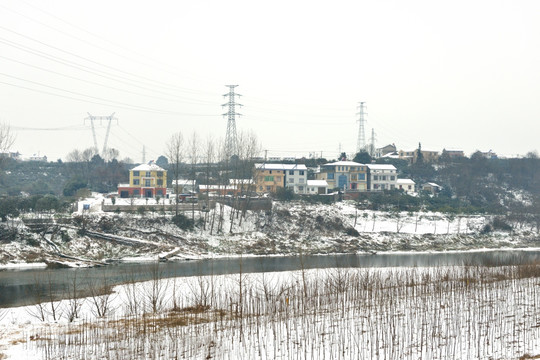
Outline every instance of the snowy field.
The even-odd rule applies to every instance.
[[[309,270],[305,271],[162,279],[156,269],[154,280],[115,287],[111,293],[103,295],[97,292],[92,296],[17,308],[0,310],[0,359],[382,359],[530,359],[540,354],[540,311],[538,307],[540,292],[540,265],[502,267],[459,267]],[[77,280],[73,279],[70,294],[77,294]]]

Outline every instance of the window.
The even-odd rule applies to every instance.
[[[412,186],[410,185],[408,185],[408,189],[411,190],[412,188]]]
[[[304,187],[302,186],[300,186],[298,187],[299,191],[303,191]]]
[[[391,190],[394,190],[395,189],[395,185],[391,184],[390,187]]]
[[[378,175],[374,175],[373,178],[374,181],[378,181],[379,180],[379,176]]]
[[[361,181],[365,181],[365,175],[367,174],[363,173],[359,173],[361,174],[358,174],[358,180]]]
[[[290,183],[294,183],[294,179],[293,178],[289,178],[288,182]]]
[[[299,172],[300,175],[304,175],[304,171],[302,170],[300,171]]]
[[[138,189],[134,189],[133,191],[133,195],[136,196],[140,195],[140,193]]]
[[[163,179],[158,179],[157,181],[157,185],[162,186],[163,184]]]
[[[157,190],[157,195],[162,196],[163,194],[163,190]]]
[[[266,191],[270,191],[271,189],[271,187],[270,186],[266,186]]]
[[[133,175],[134,177],[138,177],[139,175],[139,171],[133,171]]]
[[[145,179],[145,186],[149,187],[150,185],[151,187],[151,180],[147,179],[146,181]]]
[[[304,179],[302,178],[300,178],[299,181],[299,183],[304,183]]]
[[[274,177],[272,176],[265,176],[264,179],[265,182],[272,181],[272,182],[274,181]]]
[[[393,181],[395,180],[395,176],[390,176],[390,180]]]
[[[147,171],[145,176],[147,177],[151,177],[151,172],[149,171]]]
[[[133,185],[139,185],[139,179],[134,179],[133,181]]]
[[[269,174],[272,174],[272,170],[271,171],[270,169]]]
[[[381,176],[381,180],[386,181],[387,180],[387,176]]]
[[[275,178],[277,182],[280,182],[281,181],[281,177],[280,176],[276,176],[276,178]]]
[[[290,170],[289,173],[289,175],[294,175],[294,170]]]
[[[327,175],[327,179],[332,180],[334,179],[334,173],[328,173]]]
[[[351,181],[357,181],[357,175],[355,174],[351,174]]]

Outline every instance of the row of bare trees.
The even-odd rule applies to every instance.
[[[325,270],[300,271],[289,275],[268,273],[182,278],[160,281],[161,274],[157,270],[152,281],[142,284],[131,283],[119,296],[126,307],[124,315],[99,324],[85,322],[74,327],[56,328],[56,333],[45,327],[39,339],[27,345],[41,351],[45,359],[69,358],[81,353],[92,354],[91,358],[214,358],[218,359],[303,358],[359,359],[364,358],[398,359],[515,358],[535,353],[540,335],[538,303],[540,267],[536,264],[518,266],[410,268],[400,269],[360,269],[340,268]]]
[[[171,136],[166,146],[166,153],[169,163],[169,174],[171,178],[175,195],[179,194],[181,185],[178,181],[182,179],[191,180],[192,188],[195,189],[197,180],[216,187],[215,196],[219,209],[201,213],[199,218],[203,230],[209,230],[210,234],[214,232],[232,231],[235,223],[241,224],[242,220],[246,213],[245,209],[248,205],[249,197],[240,205],[239,198],[242,194],[246,194],[251,190],[255,175],[253,159],[259,156],[261,152],[261,146],[255,134],[251,132],[241,132],[238,136],[238,144],[236,154],[231,157],[226,156],[224,141],[210,136],[203,140],[195,133],[191,134],[186,140],[180,131]],[[199,195],[199,200],[208,202],[210,193]],[[191,219],[195,222],[195,203],[192,203]],[[225,214],[225,203],[231,205],[233,210]],[[228,218],[229,229],[224,228],[226,214]],[[178,202],[176,200],[175,215],[178,215]],[[226,195],[231,186],[237,189]]]

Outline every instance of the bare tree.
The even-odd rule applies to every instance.
[[[179,185],[178,183],[180,171],[180,165],[183,159],[184,155],[184,144],[183,137],[181,132],[177,132],[171,136],[167,144],[166,151],[167,156],[171,165],[172,170],[173,174],[173,179],[175,186],[175,215],[178,215],[178,195]]]
[[[199,147],[199,142],[197,134],[194,132],[191,137],[189,141],[188,147],[189,157],[191,165],[192,187],[192,191],[195,191],[196,173],[196,166],[198,161]],[[192,202],[192,219],[194,222],[194,212],[195,204],[196,203]]]
[[[11,129],[9,125],[1,123],[0,126],[0,170],[4,165],[5,161],[9,158],[9,154],[7,154],[11,149],[13,145],[15,140],[15,136],[11,133]]]

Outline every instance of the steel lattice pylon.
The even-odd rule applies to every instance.
[[[359,102],[359,107],[358,105],[359,112],[356,114],[359,115],[359,120],[358,118],[359,125],[357,143],[357,147],[356,152],[365,151],[367,146],[365,136],[365,120],[364,116],[367,114],[364,111],[364,106],[365,102]]]
[[[227,116],[228,121],[227,124],[227,129],[225,141],[225,151],[227,158],[229,158],[234,155],[238,155],[238,149],[235,118],[236,115],[241,116],[241,114],[235,112],[235,106],[243,106],[235,102],[235,96],[239,97],[242,95],[234,93],[234,88],[239,85],[226,85],[229,89],[229,93],[223,95],[224,97],[228,97],[229,99],[228,103],[222,105],[223,107],[228,105],[228,112],[223,114],[223,116]]]

